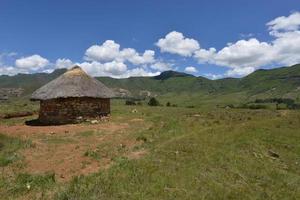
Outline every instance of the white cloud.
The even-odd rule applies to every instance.
[[[184,69],[185,72],[190,73],[197,73],[198,71],[195,67],[191,66],[187,67]]]
[[[137,65],[151,63],[155,62],[155,57],[154,59],[155,53],[155,52],[151,50],[147,50],[141,55],[138,54],[135,49],[130,48],[126,48],[119,52],[119,57],[116,58],[117,60],[126,61],[126,60],[130,62],[135,65]]]
[[[196,51],[195,50],[194,56],[198,61],[200,63],[211,63],[211,64],[215,62],[214,60],[215,58],[216,53],[216,49],[215,48],[211,48],[208,50],[204,49],[200,49]]]
[[[161,61],[159,61],[150,66],[150,68],[161,72],[164,71],[171,70],[173,65],[175,64],[163,62]]]
[[[131,48],[125,48],[121,50],[120,49],[120,45],[116,43],[112,40],[107,40],[101,45],[94,45],[87,49],[85,53],[85,59],[88,61],[109,62],[113,61],[120,62],[125,62],[127,61],[135,65],[146,64],[152,63],[155,62],[155,52],[151,50],[146,50],[143,54],[139,54],[135,49]]]
[[[208,74],[204,74],[204,76],[210,79],[214,80],[222,78],[224,78],[225,75],[223,74],[218,74],[206,73]]]
[[[31,56],[26,57],[22,57],[22,58],[16,60],[15,63],[16,67],[23,69],[31,70],[35,71],[40,69],[43,68],[49,64],[49,62],[48,60],[44,58],[39,55],[36,54]]]
[[[235,68],[228,70],[223,74],[216,74],[208,73],[203,75],[213,80],[219,79],[227,77],[242,77],[248,75],[256,70],[255,69],[254,67],[246,67],[244,68]]]
[[[279,34],[277,34],[277,38],[272,42],[272,45],[274,53],[273,56],[273,60],[277,63],[285,65],[291,65],[295,64],[300,63],[300,32],[299,30],[297,31],[287,32]]]
[[[88,62],[80,63],[79,65],[89,74],[93,76],[109,76],[115,78],[126,78],[136,76],[153,76],[158,75],[161,73],[159,72],[152,72],[147,70],[143,68],[138,68],[128,69],[126,65],[123,63],[119,63],[115,61],[110,62],[106,63],[103,64],[96,61],[92,61],[94,62]]]
[[[234,77],[239,76],[237,77],[245,76],[255,71],[255,68],[253,67],[245,67],[243,68],[236,68],[229,70],[225,73],[225,76],[230,77]]]
[[[261,42],[254,38],[247,40],[240,40],[233,44],[230,44],[226,47],[217,52],[213,47],[208,50],[202,49],[196,52],[195,53],[194,57],[198,59],[199,63],[204,63],[206,62],[211,64],[215,64],[220,66],[224,66],[232,68],[250,67],[261,66],[269,63],[273,56],[273,50],[271,45],[265,42]]]
[[[173,31],[169,33],[163,38],[159,39],[156,45],[160,48],[161,52],[166,52],[176,54],[183,56],[191,56],[193,53],[194,52],[200,48],[199,42],[195,40],[190,38],[185,38],[183,34],[179,32]]]
[[[120,45],[116,43],[112,40],[107,40],[101,45],[94,45],[90,47],[86,50],[85,55],[86,60],[95,61],[111,61],[115,59],[119,56],[119,53]]]
[[[160,72],[154,72],[148,71],[143,68],[135,68],[128,70],[126,73],[119,77],[120,78],[136,77],[145,76],[155,76],[160,74]]]
[[[1,65],[0,68],[0,75],[14,75],[18,73],[20,73],[20,71],[14,67],[10,66],[5,66]]]
[[[113,62],[105,63],[103,65],[104,71],[112,74],[113,75],[120,75],[127,71],[127,67],[124,63],[120,62],[112,61]]]
[[[271,21],[267,23],[267,26],[269,26],[269,30],[274,31],[294,31],[299,29],[300,25],[300,12],[295,12],[293,13],[287,17],[284,16],[278,17]]]
[[[62,58],[62,59],[60,58],[58,59],[57,59],[55,64],[55,68],[61,69],[62,68],[70,68],[74,66],[75,65],[70,59]]]
[[[292,65],[300,62],[300,12],[295,12],[287,16],[278,17],[266,24],[268,28],[271,40],[267,42],[261,41],[256,38],[243,39],[235,42],[226,44],[224,47],[218,50],[215,48],[201,49],[199,42],[194,39],[185,37],[182,33],[174,31],[168,33],[165,37],[160,39],[155,44],[159,47],[161,52],[166,52],[180,55],[184,57],[194,56],[192,57],[202,64],[211,64],[228,68],[224,74],[205,74],[212,79],[229,76],[244,76],[259,68],[266,66],[273,66]],[[112,40],[107,40],[102,44],[98,45],[94,45],[87,49],[84,56],[85,62],[79,63],[88,73],[94,76],[110,76],[118,78],[132,76],[150,76],[157,75],[159,72],[173,69],[174,63],[166,63],[163,59],[155,60],[155,52],[151,50],[146,50],[140,53],[132,48],[121,48],[121,45]],[[75,64],[69,59],[65,58],[60,58],[52,63],[46,59],[37,54],[30,56],[16,59],[16,53],[0,53],[0,74],[7,74],[12,75],[17,73],[50,72],[56,68],[69,68]],[[195,67],[190,66],[185,68],[185,72],[194,73],[198,72]],[[252,37],[255,35],[249,34],[241,34],[242,37]]]
[[[287,17],[283,16],[275,19],[267,23],[270,31],[270,36],[275,38],[269,42],[262,42],[255,38],[252,38],[248,40],[240,40],[234,43],[230,43],[219,51],[214,48],[210,48],[209,50],[203,49],[197,50],[194,54],[194,58],[196,58],[199,63],[207,63],[230,68],[223,76],[243,76],[248,74],[261,67],[269,65],[292,65],[300,62],[300,13],[296,12]]]
[[[123,74],[126,73],[127,69],[127,67],[124,63],[115,61],[109,62],[103,64],[99,62],[95,61],[91,62],[84,62],[79,64],[86,72],[93,76],[105,76],[118,77]]]

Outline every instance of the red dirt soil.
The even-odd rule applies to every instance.
[[[131,159],[138,159],[146,153],[144,149],[135,152],[133,148],[141,144],[132,135],[131,129],[139,127],[142,120],[137,120],[136,122],[124,123],[118,123],[108,122],[97,124],[82,124],[51,126],[28,126],[26,125],[0,126],[0,133],[10,136],[32,140],[33,147],[23,149],[20,153],[24,158],[21,162],[25,163],[25,167],[16,170],[22,172],[26,172],[34,174],[42,174],[48,172],[54,172],[58,181],[62,182],[70,180],[73,176],[84,175],[108,168],[113,163],[112,158],[119,156],[125,156]],[[85,155],[86,151],[98,152],[101,157],[98,159]],[[13,164],[11,167],[16,168]],[[102,149],[103,145],[106,149]]]

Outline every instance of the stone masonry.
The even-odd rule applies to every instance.
[[[74,123],[82,121],[89,119],[98,118],[110,114],[110,99],[98,98],[80,97],[76,98],[72,97],[73,98],[60,98],[56,99],[44,100],[40,101],[39,121],[44,124],[57,124]]]

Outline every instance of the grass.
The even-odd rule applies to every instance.
[[[164,108],[150,108],[140,108],[142,112],[154,125],[148,130],[138,134],[138,138],[147,138],[145,145],[151,153],[140,160],[121,159],[109,170],[88,176],[75,178],[69,186],[57,193],[57,199],[199,199],[298,199],[300,195],[299,187],[300,182],[299,163],[300,147],[298,143],[300,136],[297,131],[300,125],[300,113],[290,111],[287,117],[283,117],[279,112],[265,110],[259,111],[229,110],[231,111],[217,110],[210,112],[202,112],[200,117],[194,117],[190,110],[176,107],[176,114],[169,117],[174,110],[168,110]],[[269,149],[279,154],[279,158],[274,158],[268,154]]]
[[[99,155],[98,149],[96,150],[87,150],[84,154],[84,156],[87,156],[97,160],[100,160],[101,158],[100,153]]]
[[[6,166],[15,161],[20,159],[21,158],[17,151],[22,148],[24,148],[31,147],[32,145],[31,141],[27,141],[21,140],[17,138],[10,137],[0,134],[0,167],[2,167]]]
[[[140,148],[145,149],[148,153],[141,158],[132,160],[122,156],[113,157],[114,163],[109,169],[85,176],[79,176],[65,184],[58,183],[49,175],[28,175],[20,179],[17,174],[14,179],[6,180],[5,184],[0,182],[0,192],[9,195],[13,194],[12,200],[25,194],[27,181],[31,183],[33,188],[29,193],[51,193],[43,199],[74,199],[78,200],[83,199],[300,199],[300,193],[300,131],[300,111],[282,110],[268,110],[228,109],[214,108],[206,109],[202,107],[191,108],[175,107],[124,106],[119,103],[112,105],[112,115],[111,122],[116,123],[134,123],[130,121],[137,118],[143,119],[142,124],[133,129],[130,136],[141,142]],[[110,154],[114,155],[116,151],[126,151],[126,148],[117,148],[111,149],[109,144],[101,144],[94,150],[87,151],[84,156],[89,156],[95,159],[101,159],[102,154]],[[89,132],[79,133],[79,136],[88,137],[95,132]],[[270,151],[276,153],[278,157],[271,156]],[[139,127],[147,124],[147,128],[141,129]],[[8,185],[17,185],[10,190]],[[137,109],[138,113],[132,113],[132,109]]]

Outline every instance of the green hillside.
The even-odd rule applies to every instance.
[[[227,78],[216,80],[212,80],[202,77],[196,77],[192,75],[184,73],[172,71],[167,71],[162,73],[158,76],[152,77],[133,77],[121,79],[116,79],[108,77],[98,77],[96,78],[111,88],[121,88],[130,91],[134,96],[138,96],[143,91],[151,92],[152,95],[157,95],[167,99],[172,98],[176,95],[179,96],[185,96],[182,101],[187,101],[194,98],[193,102],[201,99],[202,101],[219,98],[237,101],[242,100],[259,98],[284,97],[296,99],[299,98],[300,92],[300,64],[297,65],[267,70],[258,70],[243,78]],[[23,88],[25,91],[24,96],[31,94],[36,89],[65,72],[65,69],[59,69],[49,74],[44,73],[30,74],[19,74],[15,76],[0,76],[0,88]]]

